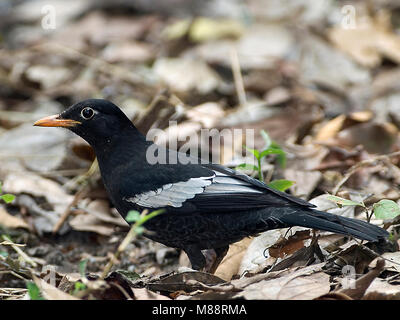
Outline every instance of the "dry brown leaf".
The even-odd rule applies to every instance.
[[[337,142],[342,145],[352,148],[362,144],[366,150],[371,153],[385,154],[391,152],[393,147],[397,140],[398,134],[398,129],[392,123],[383,123],[365,122],[367,123],[362,123],[352,126],[341,131],[337,135]]]
[[[258,299],[289,300],[307,300],[316,298],[322,295],[327,294],[330,290],[330,286],[329,275],[320,270],[325,263],[320,264],[312,265],[292,272],[282,277],[270,280],[264,280],[250,285],[245,288],[243,292],[239,293],[236,297],[242,297],[249,300]]]
[[[400,287],[399,285],[395,285],[389,284],[386,280],[378,278],[376,278],[370,285],[362,299],[365,300],[400,300]]]
[[[107,201],[101,200],[93,200],[85,209],[87,213],[78,215],[71,219],[69,223],[72,228],[76,230],[85,231],[89,231],[104,235],[109,236],[113,234],[115,230],[115,226],[127,226],[126,221],[118,214],[113,214],[111,210]]]
[[[361,299],[364,295],[367,289],[370,285],[373,280],[383,271],[385,265],[385,261],[381,259],[376,263],[376,267],[368,272],[368,273],[362,276],[358,279],[355,282],[354,288],[344,288],[337,291],[341,293],[345,294],[351,298],[356,299]]]
[[[204,128],[213,128],[218,121],[222,119],[225,115],[225,111],[223,109],[220,104],[213,102],[207,102],[191,108],[186,111],[186,115],[190,120],[200,122]]]
[[[308,198],[310,194],[314,191],[320,181],[322,177],[322,173],[319,171],[304,171],[287,168],[284,172],[284,178],[291,181],[295,181],[295,183],[290,189],[293,195],[299,197],[306,199]]]
[[[393,271],[396,272],[400,272],[400,252],[398,251],[396,252],[386,252],[384,253],[379,257],[374,260],[370,263],[369,267],[374,268],[376,267],[377,262],[380,258],[384,258],[385,260],[385,270]]]
[[[275,230],[270,230],[262,233],[254,238],[249,245],[242,259],[239,270],[239,276],[247,272],[253,272],[257,270],[264,264],[269,257],[269,251],[265,249],[270,247],[277,242],[280,238],[284,236],[287,230],[288,229],[279,229]]]
[[[127,222],[123,219],[121,215],[117,213],[114,214],[109,205],[109,201],[103,200],[95,200],[91,202],[90,202],[88,206],[86,207],[86,211],[91,215],[97,218],[102,221],[120,226],[128,226]]]
[[[149,290],[145,288],[131,288],[133,292],[135,300],[171,300],[171,299],[163,295],[158,294]]]
[[[33,275],[33,279],[35,283],[39,288],[43,296],[46,300],[81,300],[71,295],[66,293],[51,285],[42,279],[39,278]]]
[[[25,193],[30,194],[36,197],[44,197],[54,208],[57,213],[63,213],[73,198],[73,196],[66,193],[66,191],[57,183],[49,179],[44,178],[31,172],[27,172],[19,173],[15,172],[7,175],[4,181],[4,190],[10,193],[15,194]]]
[[[345,120],[346,120],[346,116],[342,114],[329,121],[323,126],[320,128],[315,137],[316,142],[317,141],[323,141],[331,139],[335,137],[337,133],[341,130]]]
[[[371,18],[367,16],[357,20],[357,27],[353,29],[348,29],[344,28],[339,24],[330,30],[328,33],[329,38],[337,47],[353,57],[359,63],[367,67],[374,67],[380,64],[383,57],[387,57],[400,64],[400,37],[391,30],[390,14],[384,10],[380,10],[376,17]]]
[[[174,90],[181,92],[186,92],[194,90],[202,94],[206,94],[219,87],[221,80],[218,75],[205,63],[201,60],[178,58],[160,58],[154,63],[153,68],[155,75],[164,83]]]
[[[230,245],[229,249],[226,255],[216,270],[215,275],[227,281],[231,280],[233,276],[238,274],[240,269],[242,260],[244,255],[245,255],[246,251],[253,239],[251,238],[245,238],[240,241],[236,243]]]
[[[179,291],[192,292],[196,290],[200,290],[208,286],[212,286],[225,283],[226,281],[217,276],[209,273],[194,271],[187,271],[189,272],[184,272],[170,275],[157,280],[152,281],[147,283],[147,288],[153,291],[163,291],[174,292]]]
[[[13,228],[11,229],[19,228],[30,229],[28,224],[25,221],[18,217],[11,215],[2,207],[0,207],[0,225],[5,227],[8,228]]]
[[[355,121],[360,122],[365,122],[369,121],[373,118],[374,114],[369,110],[364,110],[366,111],[362,111],[354,112],[348,115],[348,118]]]
[[[64,130],[51,130],[51,128],[39,128],[33,127],[31,123],[26,123],[7,131],[0,135],[0,142],[1,148],[0,153],[1,169],[10,168],[17,165],[21,167],[18,171],[22,170],[26,167],[34,171],[45,172],[57,169],[62,165],[63,161],[73,159],[69,157],[67,150],[67,142],[70,136],[68,132]],[[47,112],[52,112],[50,105]]]
[[[119,42],[112,42],[104,49],[102,53],[102,57],[107,61],[111,63],[122,62],[120,61],[129,62],[145,62],[150,60],[154,57],[154,53],[151,46],[145,43],[141,42],[132,42],[123,41]]]
[[[335,138],[338,133],[343,129],[354,123],[362,122],[366,122],[371,120],[373,116],[372,112],[368,110],[364,111],[360,111],[351,113],[347,115],[342,114],[334,118],[326,123],[320,128],[316,134],[315,139],[317,141],[326,141]]]
[[[115,231],[114,229],[115,227],[114,225],[105,223],[101,220],[89,214],[81,214],[71,219],[69,223],[72,228],[76,230],[83,231],[89,231],[93,232],[107,236],[111,236]]]

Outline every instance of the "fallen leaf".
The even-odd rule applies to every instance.
[[[261,69],[266,69],[273,66],[274,63],[288,54],[294,41],[292,35],[287,28],[282,25],[276,24],[265,24],[263,25],[253,25],[245,30],[242,36],[238,41],[236,46],[240,65],[242,69],[256,68]],[[229,58],[229,54],[225,56]]]
[[[284,169],[284,178],[297,183],[290,187],[290,190],[294,196],[300,197],[306,200],[315,189],[318,185],[322,177],[321,172],[317,171],[307,171],[291,169]]]
[[[400,252],[398,251],[396,252],[386,252],[384,253],[379,257],[374,260],[370,263],[369,267],[374,268],[376,267],[377,261],[381,258],[385,259],[385,270],[393,271],[396,272],[400,272]]]
[[[248,247],[253,239],[249,238],[245,238],[240,241],[230,245],[229,249],[226,255],[216,270],[215,275],[227,281],[231,280],[234,275],[241,274],[240,270],[242,265],[242,261],[243,257],[247,251]]]
[[[299,73],[304,81],[319,84],[327,87],[332,88],[338,92],[345,92],[348,86],[354,84],[365,84],[369,83],[371,78],[369,70],[357,64],[351,58],[345,54],[336,50],[332,50],[332,48],[329,44],[314,36],[307,36],[302,39],[302,47],[299,53],[300,67]]]
[[[381,259],[376,263],[376,264],[375,268],[371,270],[366,274],[362,276],[358,279],[355,281],[354,288],[344,288],[337,291],[340,293],[342,293],[354,299],[361,299],[364,295],[367,289],[371,283],[383,270],[385,265],[385,261]]]
[[[322,295],[327,294],[330,290],[330,276],[322,271],[322,267],[325,263],[313,265],[291,272],[287,275],[280,277],[276,279],[259,281],[246,287],[243,291],[235,296],[235,298],[244,298],[250,300],[258,299],[285,300],[308,300],[317,298]]]
[[[35,276],[33,276],[34,281],[37,286],[39,287],[40,291],[45,299],[48,300],[81,300],[71,295],[66,293],[51,285],[42,279],[38,278]]]
[[[65,130],[50,130],[53,128],[41,128],[33,127],[31,123],[26,123],[7,131],[0,136],[0,143],[1,147],[0,154],[0,161],[3,167],[11,167],[17,163],[22,163],[22,168],[27,167],[33,171],[46,172],[57,169],[67,157],[67,142],[71,135]]]
[[[145,288],[132,288],[135,300],[171,300],[171,299],[163,295],[158,294]]]
[[[72,73],[70,69],[65,67],[59,67],[43,65],[33,65],[26,70],[26,78],[35,83],[38,83],[42,89],[48,89],[69,81],[72,76]]]
[[[147,288],[153,291],[165,291],[174,292],[182,290],[186,292],[191,292],[199,289],[203,289],[204,285],[209,286],[225,283],[225,280],[220,278],[215,275],[209,273],[194,271],[188,271],[167,276],[160,279],[156,279],[149,282],[146,285]]]
[[[246,251],[241,261],[239,271],[239,275],[242,275],[246,272],[252,272],[256,270],[270,257],[269,252],[267,249],[277,242],[280,238],[284,236],[286,228],[285,230],[279,229],[281,230],[271,230],[264,232],[257,236],[253,238]]]
[[[363,145],[366,150],[371,153],[384,154],[391,152],[393,147],[397,140],[398,132],[397,127],[390,123],[383,123],[368,122],[355,125],[341,131],[337,135],[337,142],[350,148],[353,148],[359,145]]]
[[[366,291],[362,299],[365,300],[400,300],[400,289],[398,285],[393,285],[388,283],[385,279],[375,278]]]
[[[363,16],[363,18],[356,20],[357,27],[352,29],[344,28],[340,25],[333,27],[328,33],[330,40],[340,49],[347,53],[355,60],[362,65],[369,67],[375,67],[381,63],[383,57],[389,58],[400,64],[400,38],[392,29],[389,12],[385,10],[379,10],[375,17]]]
[[[198,42],[207,41],[224,38],[237,38],[241,36],[244,30],[244,26],[238,20],[228,19],[215,19],[204,17],[197,17],[192,23],[189,30],[189,38],[193,41]]]
[[[334,138],[339,131],[341,130],[345,120],[346,120],[346,116],[342,114],[329,121],[324,125],[320,128],[315,137],[316,142],[317,141],[323,141]]]
[[[107,61],[111,63],[122,62],[145,62],[149,61],[154,58],[154,53],[151,46],[145,43],[139,42],[129,42],[126,41],[122,42],[113,42],[108,45],[102,52],[102,57]]]
[[[14,229],[19,228],[30,229],[28,224],[22,219],[16,216],[11,215],[2,207],[0,207],[0,225],[5,227]]]
[[[219,76],[207,64],[200,60],[185,58],[160,58],[153,64],[153,71],[160,80],[174,90],[184,92],[195,90],[202,94],[206,94],[218,88],[221,82]],[[192,71],[189,73],[186,71],[188,70]]]
[[[44,197],[50,205],[54,207],[54,210],[58,213],[63,213],[66,208],[72,200],[73,196],[68,194],[60,185],[52,180],[45,178],[30,172],[19,173],[15,172],[7,175],[4,181],[4,190],[15,195],[23,193],[29,194],[38,197]]]

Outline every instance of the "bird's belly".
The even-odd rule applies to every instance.
[[[208,249],[222,247],[238,241],[247,236],[253,235],[259,232],[260,219],[257,214],[240,213],[236,212],[231,214],[229,213],[208,214],[196,213],[187,214],[173,213],[167,213],[161,214],[149,220],[144,226],[148,231],[145,237],[172,247],[183,248],[188,245],[195,244],[201,249]]]

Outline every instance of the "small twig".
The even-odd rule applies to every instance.
[[[138,236],[137,229],[150,219],[163,212],[165,210],[161,209],[162,210],[157,210],[147,215],[148,210],[144,210],[141,215],[141,218],[133,224],[128,233],[117,249],[117,251],[111,257],[109,261],[105,267],[101,276],[100,279],[104,279],[108,274],[115,263],[119,258],[121,254],[132,241]]]
[[[79,190],[78,191],[75,195],[72,201],[67,207],[54,227],[52,233],[55,234],[58,232],[68,217],[71,213],[71,208],[77,205],[80,200],[86,195],[89,189],[88,186],[88,181],[91,176],[95,173],[98,168],[98,163],[96,159],[92,164],[87,172],[79,177],[81,183],[82,183]]]
[[[55,234],[59,231],[62,226],[71,213],[71,208],[77,205],[80,200],[87,192],[88,191],[87,184],[80,186],[80,189],[75,195],[72,201],[67,207],[53,228],[52,233]]]
[[[246,105],[247,104],[247,100],[242,76],[240,64],[236,48],[232,48],[231,53],[231,66],[233,74],[235,87],[236,89],[237,94],[240,106],[242,107]]]
[[[184,278],[184,283],[185,283],[196,288],[204,291],[225,292],[238,292],[242,290],[237,288],[232,284],[230,283],[226,283],[214,285],[208,285],[201,282],[197,280],[193,279],[185,280]]]
[[[37,267],[37,263],[31,259],[28,255],[21,250],[18,245],[17,245],[9,238],[5,235],[2,235],[2,237],[18,254],[24,261],[34,267]]]
[[[7,240],[0,242],[0,245],[13,245],[11,246],[15,245],[14,246],[24,247],[27,245],[25,244],[16,244]]]
[[[367,222],[370,223],[370,221],[373,215],[373,211],[372,209],[370,213],[368,209],[365,205],[364,208],[364,209],[366,213]]]

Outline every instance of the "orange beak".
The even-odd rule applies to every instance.
[[[67,119],[61,119],[60,120],[59,115],[52,115],[54,116],[49,116],[41,119],[35,122],[33,126],[52,127],[64,127],[68,128],[69,127],[73,127],[79,124],[81,124],[81,122],[75,120]]]

